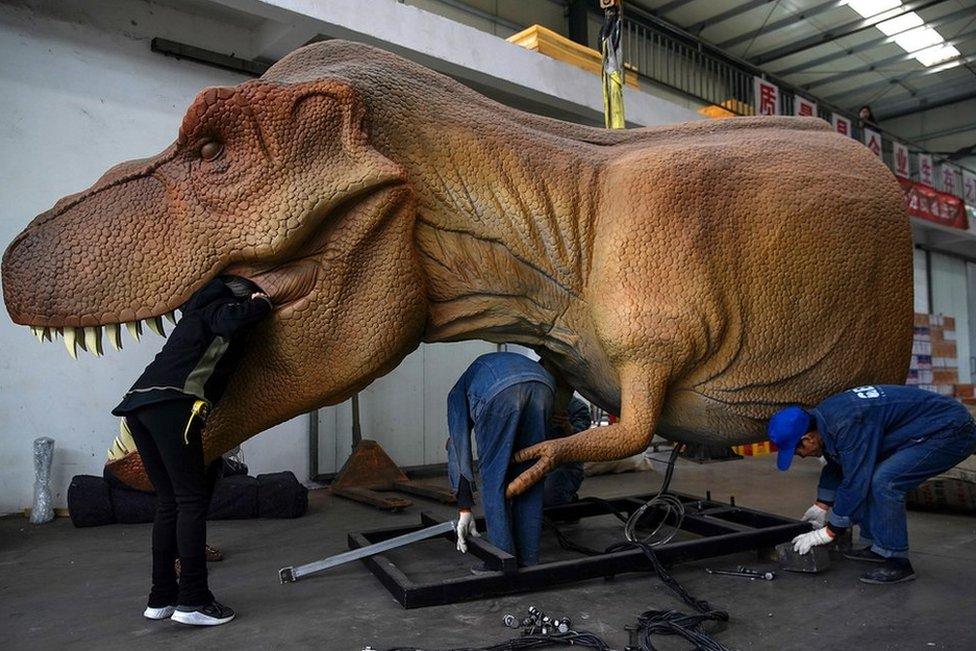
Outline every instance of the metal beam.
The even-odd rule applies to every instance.
[[[894,42],[896,37],[917,27],[910,27],[902,31],[889,36],[885,35],[845,49],[841,51],[829,53],[817,58],[802,62],[776,72],[777,76],[784,76],[796,73],[838,59]],[[924,26],[937,28],[961,18],[969,18],[972,14],[973,8],[966,8],[951,13],[931,21],[926,21]]]
[[[765,34],[773,32],[788,26],[794,25],[797,21],[805,19],[836,8],[846,4],[846,0],[828,0],[803,11],[769,23],[764,28],[754,30],[727,40],[717,44],[717,47],[721,49],[727,49],[741,43],[750,41],[761,34]]]
[[[853,74],[876,71],[887,65],[904,61],[913,60],[918,53],[925,50],[920,50],[913,52],[906,52],[857,68],[838,72],[829,76],[821,78],[803,85],[804,89],[808,90],[831,83],[839,79],[847,77]],[[944,43],[950,45],[957,45],[964,41],[972,38],[976,38],[976,27],[973,30],[959,35]],[[896,74],[910,71],[896,71]]]
[[[947,1],[945,0],[914,0],[903,4],[898,8],[870,17],[848,22],[838,27],[772,50],[749,59],[756,65],[760,65],[805,51],[836,40],[871,28],[881,23],[904,15],[913,11],[920,11],[926,8]]]
[[[959,56],[928,68],[910,72],[895,78],[881,80],[872,84],[860,85],[854,88],[836,92],[825,96],[828,100],[833,97],[857,95],[889,85],[899,84],[907,80],[912,80],[936,74],[955,68],[959,64],[964,64],[976,61],[976,54]],[[857,102],[848,102],[847,106],[856,106]],[[910,91],[913,96],[917,93]]]
[[[973,90],[954,96],[933,102],[927,103],[920,101],[918,105],[914,107],[899,110],[886,114],[882,114],[876,117],[877,121],[885,121],[902,117],[943,107],[973,99],[976,99],[976,90]],[[969,125],[969,128],[976,128],[976,125]]]
[[[663,15],[680,8],[694,1],[695,0],[673,0],[651,11],[657,15]]]
[[[706,28],[725,21],[743,14],[756,8],[777,0],[751,0],[742,4],[691,25],[686,28],[687,31],[697,34]]]

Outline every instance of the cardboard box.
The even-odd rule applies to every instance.
[[[932,355],[932,346],[931,342],[916,340],[913,341],[912,350],[912,355]]]
[[[929,355],[912,355],[910,365],[910,369],[914,370],[927,369],[932,369],[932,357]]]
[[[942,322],[943,328],[947,330],[956,330],[956,322],[954,317],[950,316],[942,316]]]
[[[934,341],[931,343],[932,357],[936,357],[957,358],[957,347],[955,341]]]
[[[976,397],[976,387],[972,384],[955,384],[955,397],[960,398],[972,398]]]
[[[924,313],[914,313],[914,324],[916,327],[921,326],[929,326],[929,315]]]
[[[929,326],[915,326],[914,330],[913,339],[920,341],[931,341],[931,335]]]
[[[933,384],[939,385],[946,384],[950,384],[955,385],[958,381],[958,374],[956,369],[937,369],[932,370],[933,378]],[[946,394],[949,395],[954,395],[954,390]]]
[[[953,396],[954,390],[954,384],[950,383],[940,384],[938,382],[933,385],[935,388],[935,392],[941,395],[950,397]]]

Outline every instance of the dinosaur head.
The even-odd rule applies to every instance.
[[[205,432],[205,447],[212,458],[259,431],[309,409],[337,402],[393,366],[419,342],[424,316],[423,282],[412,247],[413,201],[401,168],[370,146],[364,127],[365,110],[356,90],[343,82],[327,80],[288,84],[256,80],[233,87],[209,88],[200,93],[185,115],[176,142],[155,157],[122,163],[109,170],[90,189],[64,198],[38,217],[8,246],[3,258],[3,293],[8,313],[16,323],[30,326],[41,340],[63,336],[72,357],[79,345],[95,355],[102,352],[102,336],[118,348],[126,328],[137,338],[144,320],[154,330],[163,330],[162,321],[212,278],[227,273],[248,277],[271,294],[277,310],[250,334],[247,354]]]

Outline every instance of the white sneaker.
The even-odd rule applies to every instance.
[[[144,612],[144,617],[151,620],[161,620],[170,618],[176,610],[176,606],[166,606],[158,608],[148,607],[148,605]]]
[[[224,624],[234,619],[235,613],[233,610],[214,601],[210,604],[200,607],[177,606],[172,614],[171,619],[180,623],[191,625],[206,626],[212,626]]]

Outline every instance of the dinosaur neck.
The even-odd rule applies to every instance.
[[[582,290],[588,271],[592,214],[591,198],[597,164],[589,145],[543,132],[519,120],[520,114],[490,114],[470,105],[464,116],[440,115],[437,120],[414,118],[410,123],[415,127],[383,137],[389,156],[404,166],[419,199],[415,240],[428,281],[429,311],[425,341],[480,340],[545,345],[556,322]]]

